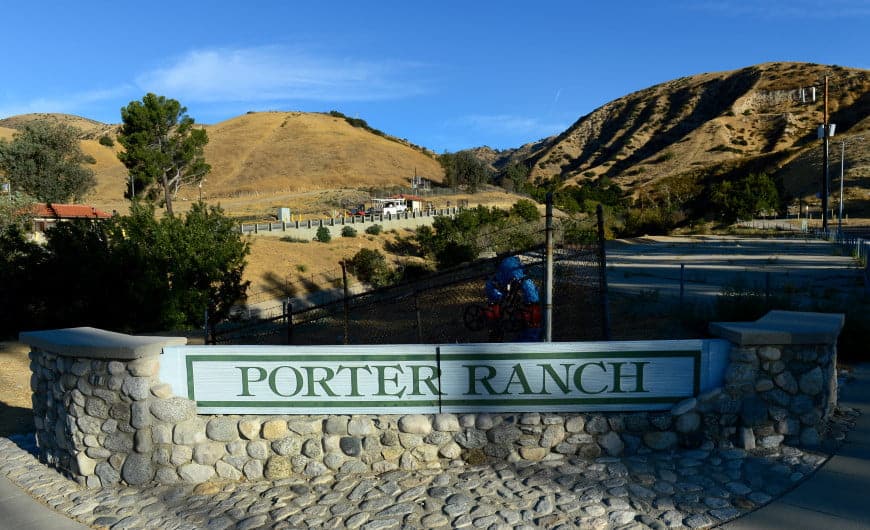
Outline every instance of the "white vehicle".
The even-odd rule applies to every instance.
[[[404,198],[391,198],[387,199],[372,199],[372,213],[386,215],[397,215],[408,210],[406,203]]]

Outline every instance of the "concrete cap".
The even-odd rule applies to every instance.
[[[712,334],[740,345],[787,344],[831,344],[835,343],[845,322],[845,315],[840,313],[821,313],[774,310],[754,322],[715,322],[710,324],[709,329]]]
[[[88,327],[61,329],[19,333],[19,342],[63,356],[101,359],[130,360],[160,354],[165,346],[185,345],[188,341],[186,337],[135,336]]]

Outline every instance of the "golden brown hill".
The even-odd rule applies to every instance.
[[[207,185],[210,194],[220,196],[246,195],[256,193],[291,192],[358,187],[407,186],[414,173],[439,182],[443,180],[443,171],[435,158],[398,140],[374,134],[366,129],[352,126],[342,118],[321,114],[294,112],[251,113],[228,120],[207,128],[210,141],[205,151],[206,159],[213,167]]]
[[[274,197],[287,194],[329,189],[407,186],[414,173],[440,183],[443,179],[443,170],[432,155],[401,140],[376,134],[366,129],[352,126],[344,119],[323,114],[294,112],[262,112],[243,115],[217,124],[205,126],[210,140],[205,150],[206,159],[213,167],[203,187],[206,197],[213,199],[260,196]],[[116,137],[118,127],[64,114],[28,114],[0,120],[0,137],[10,139],[15,129],[30,121],[46,119],[70,124],[82,130],[82,150],[94,158],[97,187],[88,202],[110,209],[122,208],[127,172],[116,156],[120,144],[109,147],[98,143],[100,136]],[[186,189],[179,194],[193,199],[199,190]]]
[[[39,120],[66,124],[74,127],[80,130],[82,134],[82,138],[89,139],[97,139],[104,134],[113,135],[118,127],[93,120],[73,115],[56,113],[34,113],[9,117],[4,119],[0,120],[0,128],[17,129],[30,122]]]
[[[647,195],[657,198],[681,189],[690,194],[700,179],[733,177],[747,171],[767,171],[781,178],[787,195],[791,197],[813,197],[820,186],[811,178],[793,178],[793,174],[812,174],[806,163],[815,163],[817,176],[821,171],[819,162],[814,162],[810,152],[820,151],[816,128],[823,122],[823,88],[825,74],[830,78],[829,105],[830,123],[837,123],[836,141],[870,129],[870,71],[804,63],[768,63],[733,71],[701,74],[673,80],[631,94],[611,102],[582,117],[563,133],[544,144],[524,160],[531,169],[531,179],[558,179],[568,184],[608,177],[636,196]],[[852,154],[860,160],[870,151],[866,144],[857,146]],[[504,152],[502,160],[508,156],[515,160],[515,152]],[[856,185],[847,174],[847,187]],[[839,157],[832,154],[832,163]]]

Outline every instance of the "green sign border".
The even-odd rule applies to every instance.
[[[432,407],[440,410],[445,407],[494,407],[555,405],[559,406],[576,405],[663,404],[678,402],[688,396],[573,398],[554,398],[532,399],[515,398],[505,399],[493,398],[474,400],[460,399],[438,399],[431,400],[349,401],[197,401],[195,397],[194,378],[194,363],[198,361],[236,361],[240,360],[259,361],[415,361],[424,360],[433,361],[440,367],[440,361],[461,361],[552,359],[557,360],[574,359],[627,358],[693,358],[693,396],[700,394],[702,351],[698,349],[669,351],[589,352],[517,353],[469,353],[440,354],[440,350],[434,354],[388,354],[356,355],[337,354],[227,355],[185,355],[188,399],[198,402],[196,406],[218,408],[322,408],[326,409],[368,407],[389,408],[412,407]]]

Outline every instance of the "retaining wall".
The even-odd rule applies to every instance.
[[[576,454],[592,457],[696,446],[709,439],[722,447],[738,446],[757,451],[776,452],[781,444],[816,445],[822,438],[824,423],[836,404],[836,340],[843,323],[843,315],[775,311],[753,323],[719,323],[711,325],[711,332],[733,343],[724,386],[676,404],[666,412],[600,413],[535,413],[321,416],[279,415],[260,416],[198,415],[195,402],[172,394],[170,387],[157,378],[162,347],[186,343],[184,338],[135,337],[88,328],[22,333],[20,340],[31,345],[33,404],[40,459],[90,487],[160,483],[198,483],[217,478],[233,480],[279,479],[294,474],[316,476],[328,473],[379,473],[394,469],[442,468],[458,462],[481,463],[491,460],[521,461],[557,460]]]
[[[312,239],[320,227],[325,227],[329,229],[333,238],[340,236],[342,228],[349,225],[361,233],[374,224],[381,224],[385,230],[413,228],[423,225],[431,225],[436,217],[441,216],[453,217],[463,209],[456,207],[450,208],[407,211],[397,214],[371,214],[363,216],[344,216],[332,218],[310,219],[303,221],[255,223],[240,223],[239,228],[240,233],[280,237],[289,236],[304,239]]]

